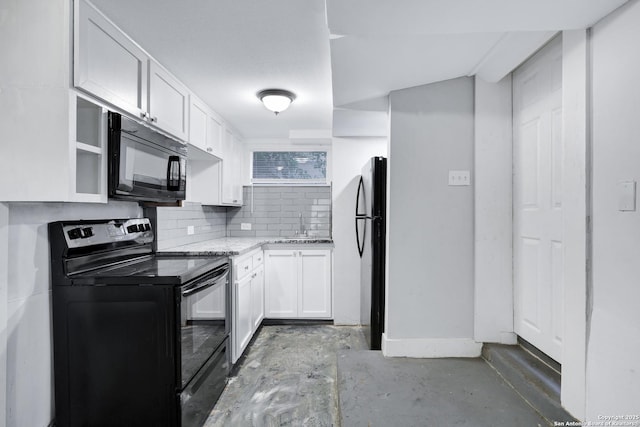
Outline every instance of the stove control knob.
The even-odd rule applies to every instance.
[[[127,231],[130,233],[134,233],[138,231],[138,226],[137,224],[134,224],[127,226]]]
[[[145,223],[147,224],[144,224],[144,227],[145,231],[150,231],[151,229],[151,227],[149,223]]]
[[[67,232],[70,239],[73,240],[77,239],[82,237],[81,229],[79,228],[75,228],[73,229],[72,229]]]
[[[93,229],[90,227],[86,227],[81,230],[82,232],[82,238],[88,238],[94,235],[93,233]]]

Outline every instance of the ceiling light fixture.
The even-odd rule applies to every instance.
[[[259,92],[257,96],[268,110],[273,111],[277,115],[288,108],[289,106],[296,98],[295,94],[289,91],[280,89],[267,89]]]

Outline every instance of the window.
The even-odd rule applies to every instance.
[[[327,173],[327,151],[254,151],[252,162],[252,181],[255,183],[283,182],[300,183],[326,183]]]

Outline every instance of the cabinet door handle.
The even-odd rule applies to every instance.
[[[155,116],[153,117],[151,117],[150,120],[152,123],[156,123],[157,121],[157,117]]]
[[[140,117],[143,119],[147,119],[148,115],[148,113],[143,111],[141,112],[140,113]]]
[[[211,147],[207,147],[206,151],[208,152],[212,152],[212,148]]]

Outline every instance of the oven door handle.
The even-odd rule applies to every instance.
[[[202,291],[213,286],[219,282],[224,280],[228,276],[229,270],[229,266],[227,265],[216,270],[216,271],[214,276],[210,278],[189,287],[188,287],[182,291],[182,296],[187,297],[194,294]]]

